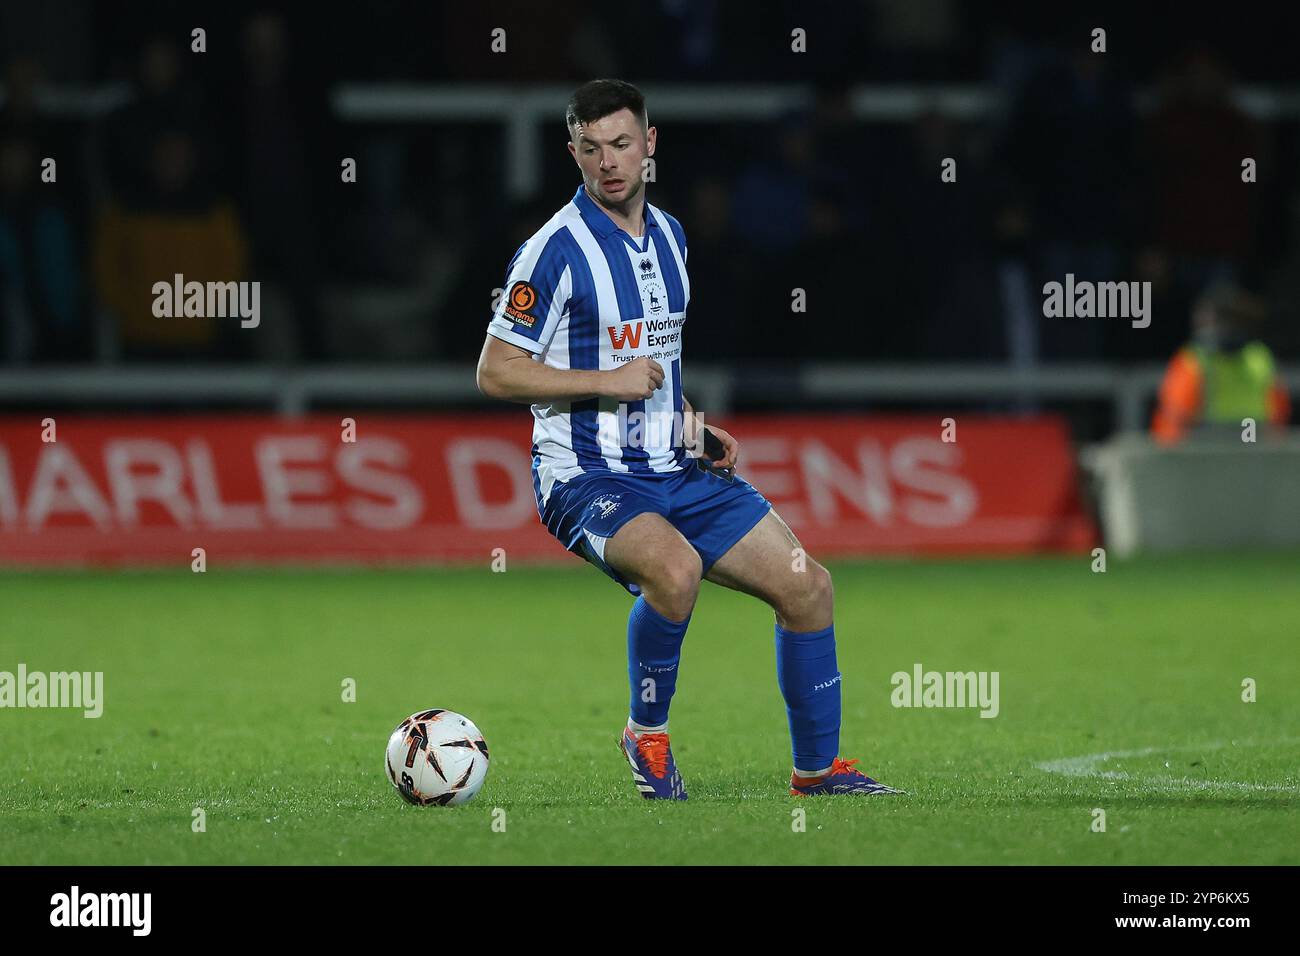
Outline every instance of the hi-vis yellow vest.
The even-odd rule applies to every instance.
[[[1194,345],[1190,351],[1202,371],[1202,422],[1209,424],[1239,425],[1243,417],[1267,422],[1269,415],[1269,394],[1275,379],[1275,368],[1273,358],[1267,346],[1259,342],[1251,342],[1239,350],[1228,352],[1211,351]]]

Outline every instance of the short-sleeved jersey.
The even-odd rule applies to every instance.
[[[653,474],[683,469],[686,457],[680,437],[683,404],[681,378],[682,335],[690,289],[686,269],[687,250],[684,232],[675,218],[646,203],[644,236],[635,240],[613,222],[580,187],[574,197],[517,251],[509,266],[501,299],[487,329],[491,335],[531,352],[536,360],[561,369],[609,370],[643,355],[656,360],[665,371],[664,383],[649,400],[623,403],[606,398],[533,405],[533,479],[540,506],[546,502],[555,483],[592,471]]]

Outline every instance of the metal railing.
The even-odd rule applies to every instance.
[[[138,403],[226,404],[259,406],[287,416],[304,414],[323,405],[382,406],[386,404],[501,407],[477,392],[473,366],[456,362],[415,365],[325,366],[55,366],[0,370],[0,409],[5,403],[79,405],[93,408]],[[1002,365],[957,363],[920,365],[821,363],[751,369],[701,363],[686,368],[686,392],[695,406],[717,416],[754,401],[769,405],[777,395],[789,403],[814,402],[861,406],[876,402],[934,404],[944,402],[1018,404],[1058,401],[1098,401],[1111,405],[1118,431],[1141,431],[1147,426],[1148,408],[1164,372],[1161,365],[1059,364],[1017,371]],[[1300,395],[1300,365],[1287,365],[1281,370],[1291,392]]]
[[[534,196],[540,185],[545,128],[561,125],[563,108],[572,92],[571,85],[464,83],[437,84],[401,82],[343,83],[330,90],[331,109],[344,122],[405,124],[470,121],[499,124],[505,133],[506,189],[515,200]],[[652,106],[652,121],[769,122],[814,102],[814,87],[799,83],[759,84],[732,83],[702,84],[649,83],[643,87]],[[861,122],[905,122],[931,111],[963,121],[986,119],[1005,107],[1003,95],[994,84],[935,84],[857,85],[848,92],[848,109]],[[37,106],[46,116],[88,118],[101,117],[133,101],[132,85],[121,81],[89,86],[42,86],[37,92]],[[1265,122],[1290,121],[1300,117],[1300,91],[1278,86],[1237,86],[1229,96],[1234,105],[1253,118]],[[1155,88],[1135,91],[1132,104],[1139,113],[1151,110],[1159,101]],[[4,87],[0,84],[0,106],[6,101]]]
[[[506,190],[516,200],[534,197],[541,185],[544,129],[559,129],[572,86],[556,84],[430,84],[392,82],[339,84],[330,92],[333,112],[342,121],[362,123],[426,123],[468,121],[499,124],[503,128]],[[651,108],[651,121],[773,122],[790,111],[812,105],[816,92],[810,84],[690,84],[648,83],[643,88]],[[987,119],[1005,107],[1004,96],[992,84],[927,84],[865,85],[854,86],[848,93],[848,108],[854,117],[863,123],[912,121],[931,111],[962,121]],[[1232,104],[1258,121],[1282,121],[1300,118],[1300,92],[1282,87],[1238,86],[1229,94]],[[1150,112],[1160,101],[1156,88],[1135,91],[1132,106],[1140,113]]]

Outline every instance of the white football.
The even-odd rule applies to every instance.
[[[453,806],[467,802],[478,793],[486,777],[489,759],[487,744],[475,724],[463,715],[448,710],[432,709],[411,715],[394,730],[388,741],[385,761],[386,771],[393,785],[404,800],[417,805]]]

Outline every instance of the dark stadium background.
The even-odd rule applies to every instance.
[[[1164,362],[1188,335],[1190,301],[1211,276],[1230,274],[1267,297],[1273,308],[1265,337],[1282,360],[1300,357],[1297,107],[1285,94],[1261,111],[1232,96],[1252,88],[1282,94],[1296,81],[1296,11],[1284,5],[1093,4],[1072,15],[1045,4],[661,2],[623,5],[376,2],[350,8],[78,3],[7,5],[0,18],[5,97],[0,112],[0,138],[11,156],[60,156],[58,185],[10,190],[3,207],[47,212],[67,226],[41,253],[65,293],[31,303],[40,329],[24,343],[0,336],[0,359],[7,367],[77,362],[127,366],[140,361],[296,363],[472,361],[480,349],[491,296],[515,247],[571,195],[577,175],[563,147],[562,101],[545,127],[535,195],[511,196],[501,122],[361,120],[339,116],[340,91],[369,84],[574,85],[595,75],[622,75],[651,91],[669,84],[794,85],[807,104],[761,122],[742,117],[660,121],[660,162],[651,200],[681,218],[691,239],[693,286],[690,361],[732,363],[754,387],[737,392],[737,408],[799,405],[798,390],[779,388],[798,359],[1006,362],[1009,350],[1000,267],[1021,261],[1035,278],[1096,265],[1129,279],[1158,278],[1153,327],[1136,334],[1121,321],[1044,325],[1037,351],[1040,361]],[[204,346],[174,349],[116,342],[93,268],[95,225],[109,201],[137,208],[198,207],[229,201],[251,251],[251,275],[280,286],[292,306],[294,335],[223,334]],[[158,195],[139,159],[157,138],[175,134],[194,144],[195,169],[172,195]],[[889,119],[853,120],[847,102],[860,89],[917,92],[919,105]],[[340,297],[360,289],[406,293],[421,304],[407,319],[372,321]],[[1079,437],[1100,438],[1115,424],[1106,402],[1065,402]],[[1245,155],[1259,157],[1259,182],[1230,195],[1213,176]],[[998,104],[973,116],[945,109],[933,90],[966,87]],[[176,74],[141,96],[139,83],[163,49],[173,51]],[[791,323],[790,288],[808,288],[813,320]],[[958,186],[942,185],[934,171],[940,156],[958,159]],[[1098,23],[1108,29],[1108,54],[1087,53],[1087,32]],[[495,25],[508,29],[508,55],[491,55],[486,38]],[[339,182],[339,158],[356,157],[362,174],[354,186]],[[190,53],[187,31],[197,24],[208,30],[208,53]],[[789,24],[808,30],[809,54],[789,52]]]
[[[1294,428],[1198,435],[1170,448],[1148,439],[1152,408],[1170,357],[1190,339],[1199,295],[1235,282],[1296,403],[1300,385],[1300,6],[1281,3],[970,3],[948,0],[547,2],[117,3],[75,1],[0,4],[0,672],[101,674],[103,717],[52,707],[0,710],[0,865],[503,864],[1289,865],[1299,861],[1300,657],[1296,656],[1300,441]],[[564,105],[575,86],[605,75],[639,84],[660,134],[650,201],[678,217],[690,242],[683,390],[698,410],[741,442],[741,468],[833,575],[845,752],[909,797],[811,808],[806,832],[792,831],[787,726],[773,667],[773,614],[762,602],[708,583],[693,614],[672,731],[692,800],[670,808],[642,805],[614,743],[626,705],[626,592],[559,546],[538,521],[529,468],[530,412],[480,395],[474,366],[510,256],[574,193],[580,178],[565,148]],[[469,715],[492,746],[483,793],[462,809],[410,808],[392,792],[379,752],[402,717],[434,707]],[[153,318],[151,285],[176,271],[190,280],[261,282],[261,326]],[[1153,284],[1152,322],[1045,317],[1041,287],[1065,277]],[[1078,901],[1032,873],[1049,902],[966,876],[953,893],[1013,929],[1030,910],[1076,931],[1110,904]],[[962,707],[910,708],[891,702],[892,673],[1002,674],[997,720]],[[201,898],[235,913],[248,883],[225,879]],[[57,158],[57,182],[41,182],[43,157]],[[942,158],[957,160],[957,182],[940,181]],[[791,52],[791,29],[806,30],[807,53]],[[1257,182],[1241,181],[1242,158],[1257,160]],[[1089,50],[1093,28],[1106,29],[1106,53]]]

